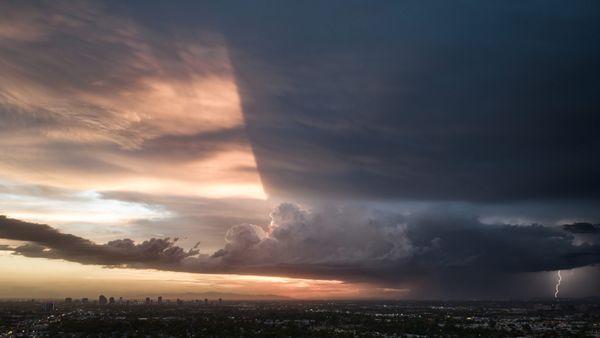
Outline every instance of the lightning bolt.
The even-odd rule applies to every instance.
[[[557,299],[559,294],[561,282],[562,280],[561,272],[559,269],[557,272],[557,278],[558,276],[557,282],[555,286],[555,291],[554,298]]]

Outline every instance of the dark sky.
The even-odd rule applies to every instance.
[[[600,137],[598,133],[600,46],[596,41],[600,26],[598,5],[571,3],[567,6],[535,2],[484,5],[478,1],[463,2],[382,2],[372,7],[365,3],[316,6],[301,8],[282,4],[268,8],[276,18],[257,19],[229,39],[243,95],[251,97],[244,107],[251,142],[256,152],[260,171],[269,189],[282,194],[300,192],[320,196],[466,201],[500,201],[562,199],[598,199],[600,192]]]

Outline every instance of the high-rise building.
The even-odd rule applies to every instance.
[[[100,295],[99,298],[99,304],[102,305],[106,305],[108,301],[107,300],[106,296],[102,295]]]
[[[55,309],[55,303],[53,302],[47,302],[43,304],[43,307],[44,311],[54,311]]]

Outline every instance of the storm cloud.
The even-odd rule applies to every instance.
[[[194,249],[185,250],[175,245],[176,239],[158,239],[154,238],[137,244],[129,239],[114,240],[104,244],[96,244],[89,240],[74,235],[62,233],[47,225],[25,222],[0,216],[0,238],[19,241],[25,241],[29,243],[11,249],[17,254],[29,257],[36,257],[56,259],[62,259],[79,262],[85,264],[96,264],[114,266],[126,264],[134,266],[140,265],[149,267],[180,262],[184,258],[196,255],[198,251]],[[9,250],[5,246],[2,250]]]
[[[474,1],[428,1],[426,5],[408,1],[382,1],[375,4],[357,1],[330,1],[323,3],[270,3],[265,10],[278,20],[263,20],[263,16],[243,16],[235,22],[222,19],[243,100],[246,123],[260,171],[269,193],[295,199],[300,195],[346,199],[388,199],[486,202],[563,199],[598,200],[600,189],[599,163],[600,136],[597,132],[600,82],[600,47],[596,40],[600,30],[600,5],[594,2],[530,1],[510,4]],[[255,5],[246,4],[245,11],[256,13]]]
[[[600,224],[595,224],[579,222],[580,223],[576,223],[563,225],[564,229],[571,232],[575,233],[588,234],[600,234]]]
[[[373,283],[379,285],[409,285],[423,279],[435,282],[436,278],[453,279],[455,283],[469,284],[483,273],[507,280],[516,274],[583,267],[600,263],[600,245],[592,242],[577,242],[570,225],[555,227],[532,225],[483,224],[475,217],[468,217],[440,211],[406,216],[357,207],[328,207],[318,210],[305,210],[294,204],[283,203],[271,211],[271,223],[262,225],[242,224],[231,227],[225,236],[226,246],[209,255],[200,253],[197,248],[186,250],[176,245],[176,240],[154,238],[140,243],[127,239],[111,241],[105,244],[97,244],[80,237],[61,233],[49,226],[19,221],[4,217],[0,219],[0,238],[28,242],[20,246],[3,248],[22,256],[61,259],[87,264],[206,273],[224,273],[276,275]]]

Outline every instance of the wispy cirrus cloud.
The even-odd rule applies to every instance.
[[[0,175],[13,181],[77,189],[128,190],[157,193],[175,189],[183,195],[264,197],[253,154],[245,134],[239,96],[226,45],[220,33],[204,29],[187,34],[176,31],[155,32],[126,15],[109,15],[102,4],[84,2],[71,6],[67,2],[1,5],[15,15],[4,18],[0,30],[5,37],[0,44],[0,115],[3,137],[0,144],[2,164]],[[27,22],[28,30],[19,29],[22,22]]]

